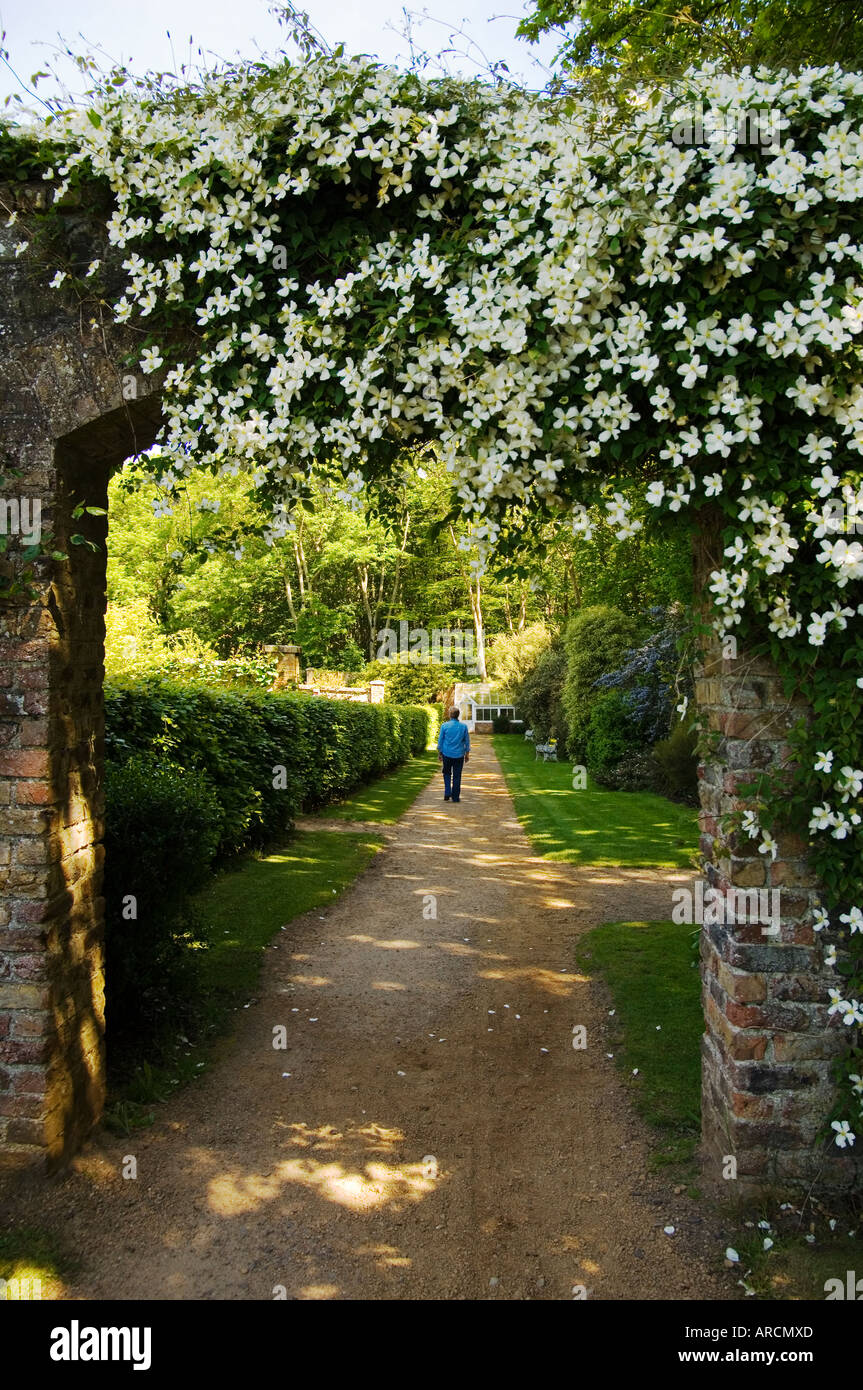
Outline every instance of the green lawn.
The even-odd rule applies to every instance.
[[[256,984],[263,951],[281,927],[308,910],[329,906],[366,867],[383,843],[382,837],[360,833],[320,831],[301,832],[290,844],[259,859],[245,860],[240,867],[224,871],[196,897],[195,904],[211,928],[210,946],[204,956],[206,990],[213,999],[234,1002],[242,994],[245,998]]]
[[[492,740],[520,820],[536,853],[547,859],[600,867],[620,866],[670,868],[690,868],[698,843],[697,811],[651,793],[605,791],[589,781],[585,789],[573,790],[571,763],[545,763],[535,758],[533,745],[514,735],[496,735]]]
[[[343,801],[323,808],[318,814],[322,818],[380,822],[384,824],[394,824],[414,801],[437,770],[438,763],[436,750],[427,750],[396,769],[391,773],[358,790]]]
[[[700,1134],[700,1040],[704,1025],[700,999],[700,980],[691,927],[667,922],[626,922],[601,925],[586,934],[577,947],[578,964],[589,973],[598,972],[607,983],[615,1012],[610,1019],[612,1041],[609,1048],[631,1087],[636,1110],[660,1132],[661,1142],[655,1160],[657,1164],[689,1162]]]
[[[265,949],[282,928],[301,913],[331,905],[366,867],[385,841],[374,834],[322,831],[302,832],[287,845],[259,858],[248,857],[227,868],[193,899],[193,907],[206,937],[201,954],[201,1014],[190,1042],[184,1036],[165,1041],[154,1060],[141,1060],[132,1076],[113,1085],[104,1123],[112,1130],[125,1133],[153,1121],[152,1104],[166,1100],[179,1087],[198,1078],[213,1058],[213,1039],[229,1030],[233,1011],[248,1002],[256,987]]]

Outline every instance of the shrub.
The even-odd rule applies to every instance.
[[[511,724],[508,716],[500,714],[493,717],[492,724],[492,729],[495,734],[508,734],[511,730]]]
[[[204,683],[215,686],[270,689],[275,682],[277,659],[273,654],[262,651],[235,654],[222,660],[215,649],[189,629],[166,635],[152,615],[145,600],[139,597],[124,605],[108,602],[106,614],[105,668],[107,681],[149,677],[164,678],[180,682]]]
[[[597,696],[592,705],[584,741],[584,760],[588,769],[593,775],[604,772],[618,763],[631,750],[632,731],[625,703],[619,692],[611,691]]]
[[[139,753],[120,764],[106,765],[105,895],[106,901],[106,1014],[112,1045],[122,1050],[126,1039],[154,1038],[170,1016],[173,1023],[186,1023],[196,1007],[198,988],[195,953],[189,950],[189,934],[197,926],[183,910],[189,893],[206,881],[221,837],[221,807],[206,774]]]
[[[698,761],[696,753],[697,734],[678,722],[668,737],[654,745],[653,755],[661,772],[664,783],[664,794],[675,800],[691,805],[698,805],[697,782],[697,771]]]
[[[113,1057],[157,1038],[166,1021],[188,1028],[201,1005],[198,967],[207,934],[189,907],[189,895],[207,880],[216,853],[229,854],[282,830],[298,810],[322,805],[425,749],[440,723],[438,709],[335,702],[286,694],[240,693],[150,679],[106,688],[106,939],[107,1013]],[[123,916],[124,898],[136,900],[136,917]]]
[[[627,651],[635,645],[639,635],[639,627],[635,619],[612,607],[600,605],[581,610],[569,623],[564,636],[567,664],[562,700],[567,729],[567,751],[575,761],[587,762],[586,744],[591,708],[596,697],[595,685],[600,676],[619,668]]]
[[[544,649],[533,669],[528,673],[515,693],[515,703],[528,728],[533,728],[539,741],[554,736],[562,747],[566,741],[566,727],[562,701],[563,686],[566,674],[566,653],[562,645]]]
[[[628,791],[651,791],[683,804],[694,806],[698,805],[697,780],[696,735],[678,723],[668,739],[658,742],[651,751],[629,749],[615,765],[604,768],[591,769],[596,781],[606,789]]]
[[[489,679],[504,690],[515,690],[535,667],[542,653],[550,647],[552,640],[552,633],[543,622],[537,622],[524,627],[521,631],[501,633],[490,639],[487,655]]]
[[[436,744],[437,738],[442,724],[447,717],[445,707],[442,702],[434,702],[421,707],[428,711],[429,719],[428,733],[427,736],[429,745]]]
[[[286,827],[301,809],[322,806],[426,748],[435,713],[430,707],[355,704],[287,694],[212,689],[151,678],[140,682],[115,683],[106,688],[106,749],[110,759],[120,763],[136,752],[149,752],[185,768],[204,772],[218,800],[221,814],[220,853],[230,853],[263,841]]]
[[[627,651],[620,667],[601,675],[595,684],[598,690],[622,690],[633,728],[642,742],[651,745],[667,737],[675,720],[675,705],[681,694],[691,694],[692,684],[688,667],[683,665],[678,650],[684,630],[684,611],[678,604],[666,610],[660,607],[650,608],[647,617],[655,629],[642,644]]]
[[[364,683],[378,678],[385,682],[384,703],[393,704],[423,705],[436,702],[441,699],[454,683],[465,678],[465,667],[438,663],[405,662],[381,660],[366,664],[362,679]]]
[[[607,789],[632,792],[643,791],[663,792],[665,784],[658,766],[651,752],[629,750],[614,767],[593,773],[597,783]]]

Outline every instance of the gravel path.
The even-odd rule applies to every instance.
[[[445,805],[437,777],[400,821],[368,871],[325,914],[309,913],[291,923],[268,952],[258,998],[239,1014],[236,1034],[201,1080],[158,1109],[156,1125],[123,1140],[99,1133],[63,1179],[18,1178],[3,1205],[18,1220],[55,1228],[66,1245],[84,1252],[84,1264],[66,1294],[71,1298],[272,1299],[278,1286],[294,1299],[572,1299],[574,1285],[601,1299],[712,1299],[732,1293],[717,1269],[723,1245],[698,1206],[648,1175],[646,1130],[633,1114],[602,1040],[607,1000],[573,965],[573,945],[584,930],[603,920],[666,918],[672,885],[688,878],[668,871],[585,869],[536,859],[517,820],[489,739],[477,738],[459,806]],[[571,1047],[574,1024],[587,1027],[587,1050]],[[137,1158],[137,1179],[121,1177],[124,1156]],[[287,1028],[287,1051],[273,1048],[274,1027]]]

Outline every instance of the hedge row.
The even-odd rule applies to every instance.
[[[293,695],[196,687],[154,678],[106,686],[106,755],[109,763],[122,764],[133,755],[145,753],[170,764],[205,773],[222,811],[218,851],[230,854],[285,827],[298,812],[326,805],[423,750],[437,732],[438,715],[432,707],[354,704]]]
[[[106,996],[109,1060],[115,1073],[128,1071],[163,1037],[180,1029],[192,1034],[203,1009],[201,951],[207,945],[208,927],[196,912],[189,896],[208,879],[215,856],[237,852],[286,828],[297,813],[323,805],[428,747],[440,721],[434,708],[359,705],[291,695],[195,687],[158,677],[106,686]]]

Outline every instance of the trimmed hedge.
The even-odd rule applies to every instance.
[[[106,752],[109,762],[120,764],[136,753],[145,753],[180,767],[204,773],[220,805],[222,822],[218,851],[227,855],[264,839],[288,825],[299,810],[320,808],[425,749],[435,731],[436,712],[430,707],[355,704],[294,695],[197,687],[158,678],[106,685]]]
[[[106,764],[105,884],[106,1020],[113,1056],[134,1045],[135,1038],[157,1035],[170,1019],[178,1027],[189,1027],[199,1000],[196,952],[189,949],[190,939],[207,935],[187,906],[188,895],[206,882],[221,835],[221,809],[207,777],[201,773],[137,752],[120,764]]]
[[[389,705],[364,705],[283,694],[198,687],[155,677],[106,685],[106,1010],[111,1065],[115,1073],[127,1070],[173,1029],[193,1032],[202,1003],[200,963],[209,932],[188,897],[208,879],[215,856],[234,853],[287,828],[298,811],[323,806],[427,748],[440,723],[437,709]]]

